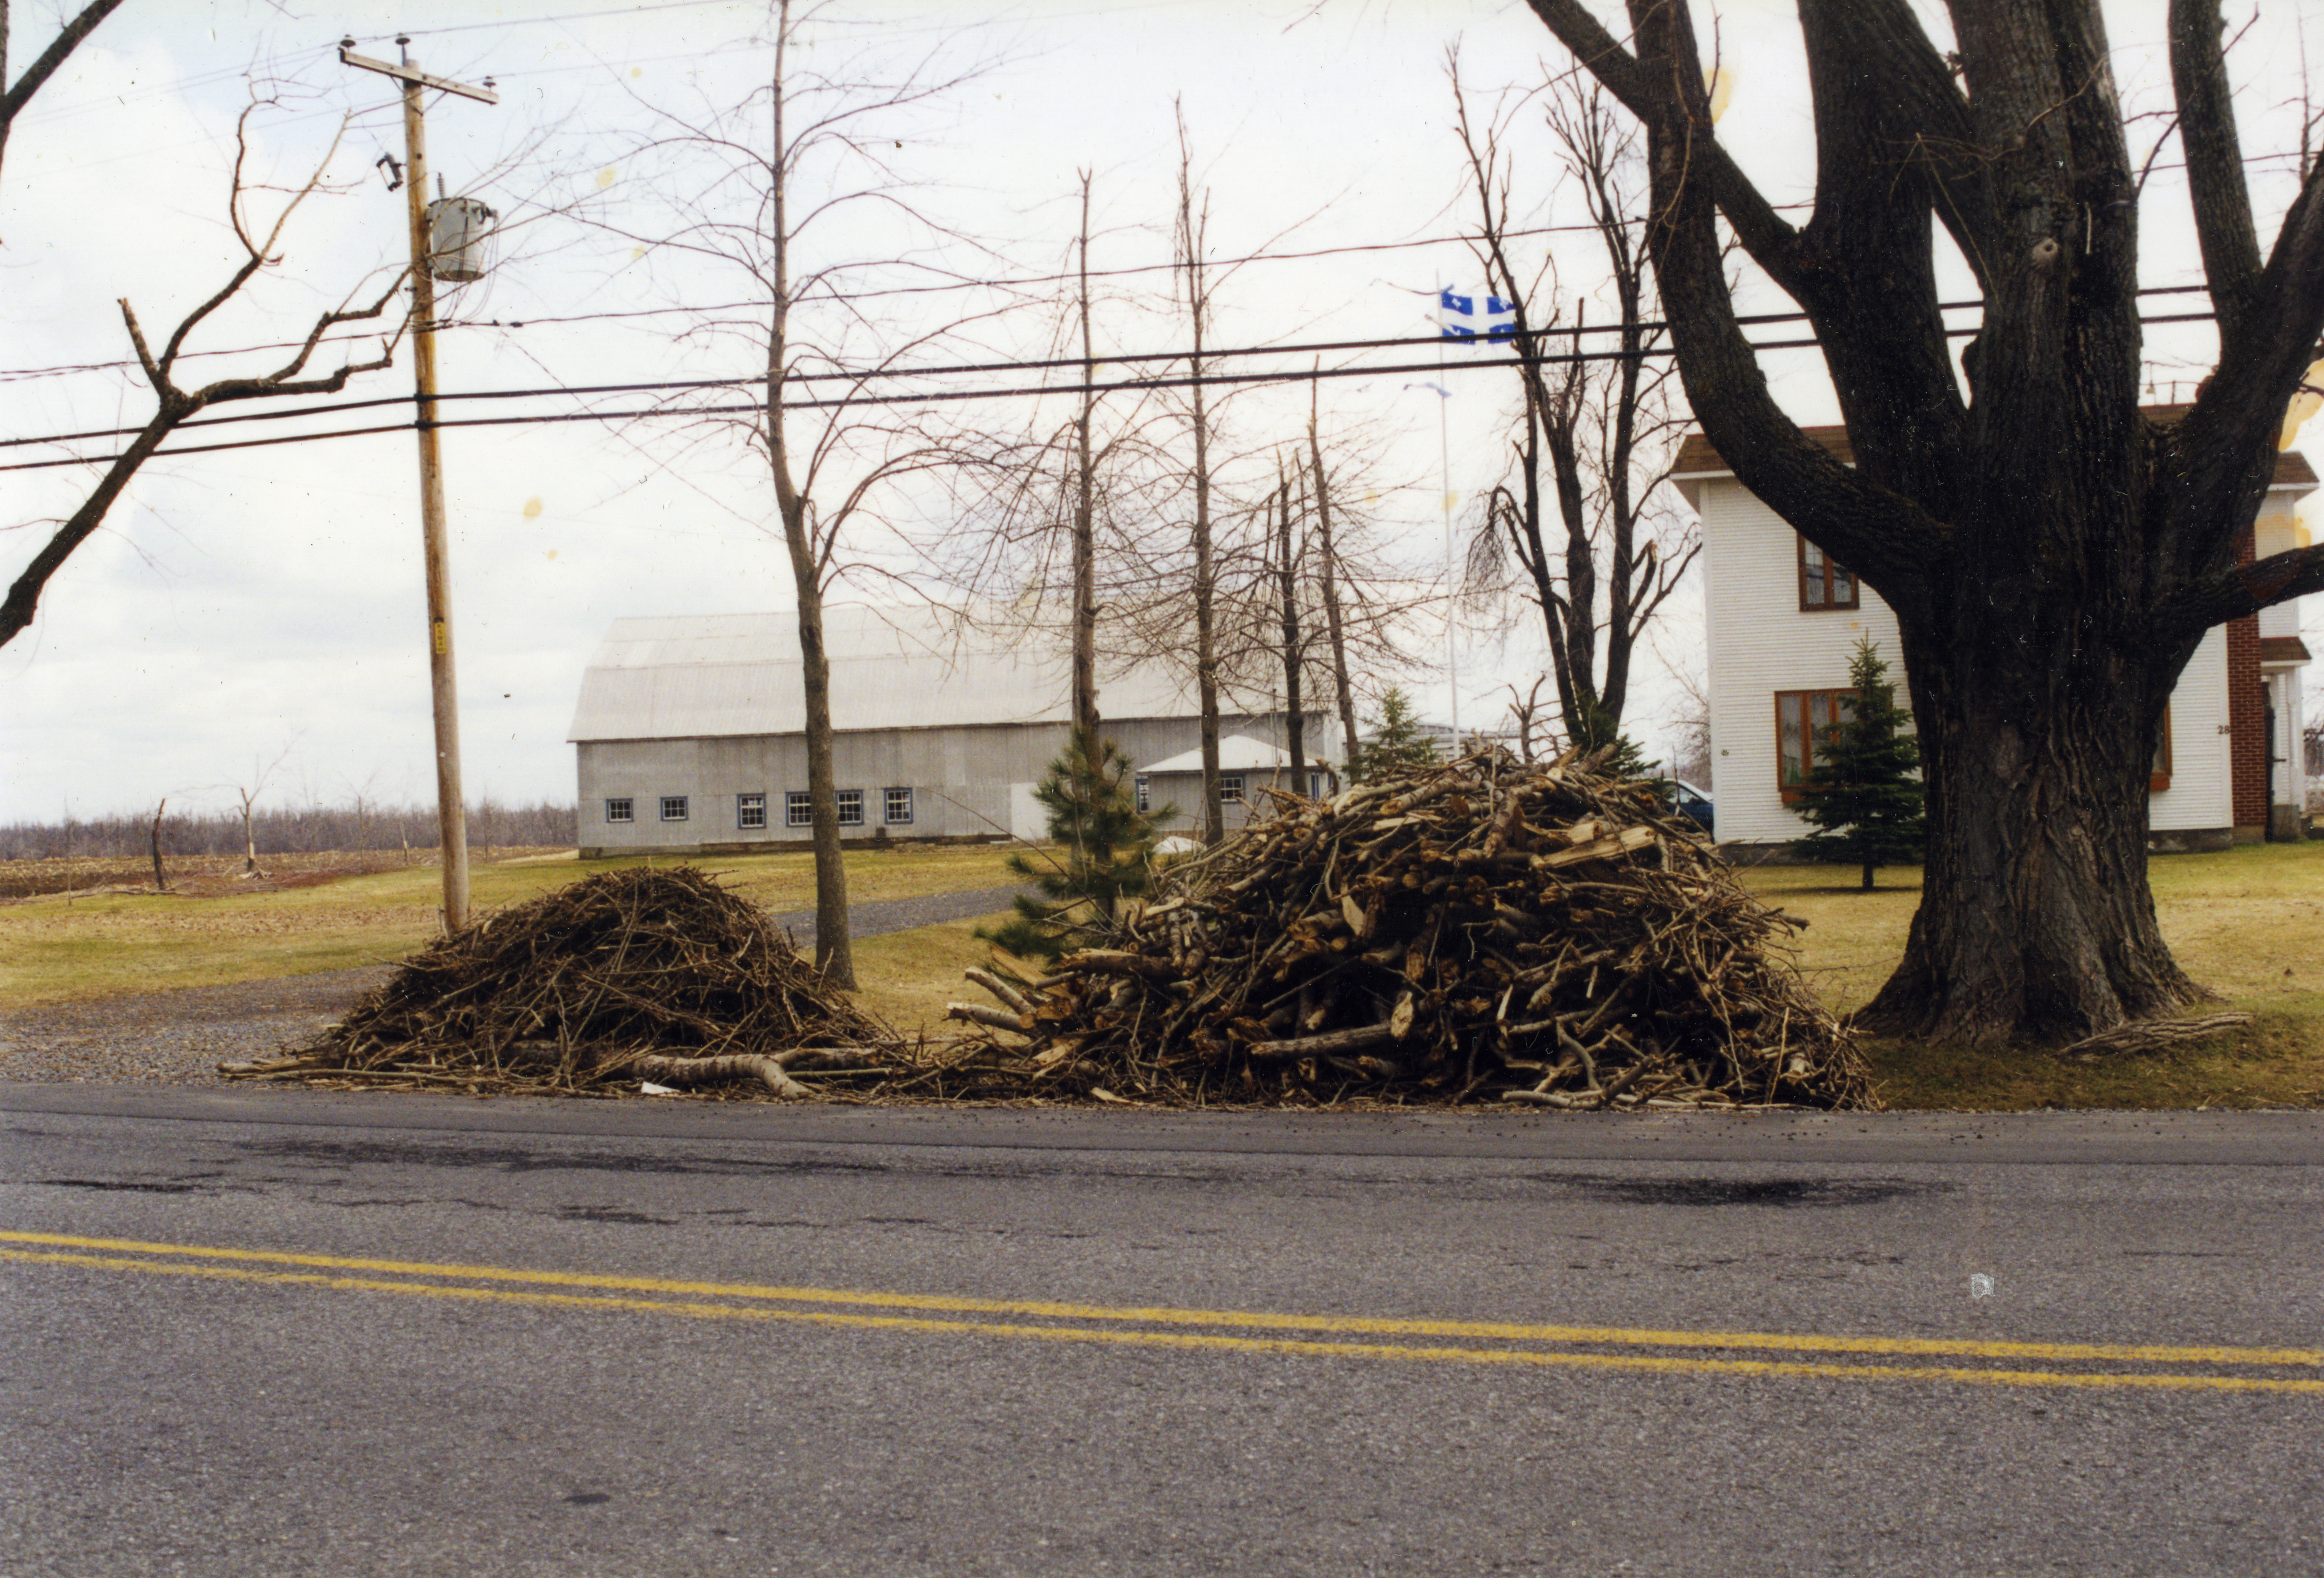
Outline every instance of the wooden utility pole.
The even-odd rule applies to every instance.
[[[353,39],[343,40],[339,52],[342,62],[400,80],[408,155],[402,180],[407,191],[412,285],[412,328],[417,401],[414,425],[418,440],[444,899],[445,930],[456,933],[468,923],[469,874],[459,750],[456,680],[450,623],[450,591],[436,407],[433,263],[426,189],[423,88],[431,88],[489,104],[498,104],[496,92],[420,73],[408,56],[409,37],[398,37],[401,63],[389,63],[353,54]]]

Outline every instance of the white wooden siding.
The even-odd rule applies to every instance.
[[[1711,687],[1713,784],[1720,842],[1766,843],[1795,840],[1812,830],[1780,800],[1775,696],[1778,691],[1843,687],[1858,639],[1868,635],[1902,685],[1903,674],[1895,617],[1870,589],[1859,586],[1859,609],[1804,612],[1798,608],[1798,561],[1794,530],[1730,477],[1695,482],[1692,489],[1703,525],[1706,620]],[[2152,826],[2158,830],[2226,829],[2232,820],[2224,630],[2209,632],[2185,671],[2172,702],[2172,787],[2150,797]]]
[[[1695,494],[1702,514],[1716,829],[1720,842],[1784,842],[1803,836],[1811,829],[1780,801],[1775,696],[1778,691],[1844,687],[1857,641],[1868,634],[1902,687],[1903,669],[1894,614],[1868,589],[1859,587],[1859,609],[1803,612],[1799,607],[1796,531],[1769,508],[1730,478],[1699,484]]]

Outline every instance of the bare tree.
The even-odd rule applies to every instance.
[[[1178,200],[1174,234],[1179,286],[1183,290],[1189,336],[1187,422],[1192,446],[1193,517],[1190,523],[1193,571],[1189,593],[1194,607],[1199,747],[1202,767],[1200,824],[1204,842],[1216,844],[1225,834],[1220,765],[1220,695],[1216,621],[1217,574],[1213,514],[1213,416],[1204,379],[1205,341],[1213,321],[1217,281],[1210,272],[1208,253],[1209,201],[1206,190],[1197,197],[1190,141],[1181,100],[1173,102],[1179,147]]]
[[[1319,405],[1321,378],[1310,380],[1309,466],[1314,484],[1316,511],[1319,588],[1325,622],[1336,707],[1342,729],[1342,764],[1353,763],[1359,748],[1359,729],[1348,656],[1348,641],[1341,593],[1341,577],[1331,509],[1331,486],[1320,434]],[[1315,370],[1320,374],[1320,356]]]
[[[238,803],[244,850],[244,875],[263,876],[258,867],[254,818],[255,806],[268,781],[290,757],[296,744],[296,738],[287,743],[274,759],[263,764],[254,756],[252,775],[248,781],[233,786]]]
[[[1544,730],[1541,688],[1550,677],[1544,675],[1536,678],[1525,691],[1520,692],[1514,682],[1505,687],[1511,697],[1508,710],[1518,737],[1520,760],[1530,765],[1536,759],[1535,740]]]
[[[1613,319],[1591,333],[1586,289],[1561,303],[1550,265],[1528,271],[1513,256],[1511,128],[1537,97],[1521,94],[1483,123],[1472,118],[1455,53],[1447,55],[1460,135],[1480,213],[1475,246],[1493,287],[1514,311],[1522,396],[1514,457],[1517,482],[1494,486],[1470,559],[1479,585],[1506,591],[1513,565],[1543,620],[1565,735],[1591,747],[1612,743],[1621,731],[1635,648],[1700,549],[1657,492],[1674,454],[1683,416],[1670,397],[1671,365],[1649,357],[1664,348],[1652,313],[1637,182],[1637,135],[1618,125],[1602,91],[1576,72],[1553,79],[1539,101],[1566,181],[1578,190],[1602,256],[1601,281],[1613,299]]]
[[[62,25],[55,37],[13,84],[6,79],[11,20],[8,0],[0,0],[0,161],[4,161],[8,136],[19,114],[71,54],[119,5],[122,0],[92,0]]]
[[[608,224],[623,239],[746,281],[750,318],[706,309],[685,333],[696,341],[742,340],[763,362],[761,390],[751,416],[719,420],[724,432],[739,427],[765,464],[791,576],[801,656],[808,790],[816,875],[816,964],[834,985],[855,987],[835,779],[830,656],[824,621],[827,595],[846,577],[877,575],[875,545],[901,548],[888,509],[906,480],[949,466],[958,451],[934,415],[881,401],[872,385],[885,374],[960,333],[968,314],[929,327],[875,321],[862,290],[873,271],[917,272],[927,281],[960,280],[928,260],[870,262],[817,243],[836,217],[870,209],[932,246],[965,238],[940,223],[895,167],[881,127],[954,91],[978,71],[947,67],[947,45],[879,70],[863,59],[835,69],[798,62],[799,35],[825,9],[780,0],[774,9],[770,69],[765,83],[739,106],[706,105],[696,115],[649,105],[660,125],[652,147],[673,159],[677,211],[666,232]]]
[[[124,489],[177,428],[203,411],[230,402],[338,392],[355,374],[388,367],[402,326],[384,338],[377,358],[344,364],[326,375],[302,376],[326,335],[342,325],[379,318],[402,285],[401,273],[369,306],[355,307],[353,296],[317,318],[290,359],[269,372],[223,378],[190,390],[179,386],[173,374],[190,336],[263,272],[282,261],[278,248],[290,220],[303,202],[322,189],[329,152],[268,221],[254,220],[247,205],[250,184],[245,180],[254,116],[267,105],[263,101],[246,107],[238,120],[227,206],[232,232],[244,255],[225,283],[180,321],[156,354],[126,298],[119,303],[128,337],[155,402],[155,411],[119,454],[103,461],[97,483],[78,507],[60,522],[0,600],[0,646],[14,639],[32,624],[43,588],[76,549],[97,531]]]
[[[2157,420],[2141,409],[2142,337],[2137,292],[2140,199],[2099,0],[1989,0],[1951,6],[1952,50],[1931,39],[1909,0],[1800,0],[1817,146],[1814,212],[1796,227],[1768,202],[1717,142],[1689,0],[1628,0],[1632,43],[1620,43],[1581,0],[1530,0],[1545,24],[1646,129],[1654,219],[1646,237],[1687,395],[1710,442],[1752,494],[1877,591],[1896,614],[1929,795],[1924,894],[1898,969],[1860,1018],[1886,1032],[1979,1039],[2086,1035],[2172,1011],[2205,994],[2173,959],[2157,927],[2146,874],[2148,775],[2172,691],[2209,628],[2324,586],[2324,546],[2236,562],[2273,474],[2278,429],[2324,324],[2324,167],[2307,168],[2267,254],[2258,239],[2229,88],[2219,0],[2171,0],[2166,33],[2195,226],[2218,330],[2219,361],[2182,417]],[[1777,405],[1738,318],[1721,248],[1722,226],[1810,318],[1854,450],[1850,466],[1809,438]],[[1940,225],[1977,278],[1983,319],[1955,367],[1939,304],[1934,245]]]
[[[1280,597],[1281,655],[1285,685],[1286,743],[1291,791],[1304,794],[1305,787],[1305,716],[1302,678],[1308,656],[1300,622],[1300,553],[1295,551],[1293,528],[1293,477],[1286,474],[1279,460],[1277,495],[1279,526],[1277,568]],[[1299,514],[1305,519],[1305,468],[1295,466],[1301,499]]]
[[[149,829],[149,846],[157,892],[166,894],[170,890],[161,846],[161,832],[162,821],[166,812],[167,797],[163,795],[157,804]]]

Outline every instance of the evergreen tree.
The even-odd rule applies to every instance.
[[[1077,729],[1034,794],[1047,810],[1049,839],[1063,847],[1063,863],[1045,856],[1039,864],[1021,851],[1008,857],[1007,869],[1038,885],[1041,897],[1019,895],[1012,918],[992,931],[979,928],[976,935],[1022,956],[1052,958],[1093,937],[1117,915],[1123,900],[1144,894],[1151,878],[1150,854],[1159,824],[1175,814],[1172,807],[1140,814],[1136,806],[1130,761],[1111,740],[1102,741],[1093,756],[1087,734]]]
[[[1856,694],[1853,717],[1830,726],[1817,745],[1798,814],[1821,831],[1800,842],[1800,852],[1811,860],[1861,865],[1863,890],[1872,891],[1877,866],[1919,862],[1924,846],[1923,787],[1916,773],[1920,763],[1916,739],[1903,730],[1910,715],[1896,704],[1886,665],[1868,636],[1860,639],[1850,666],[1850,684]]]
[[[1606,775],[1621,780],[1655,780],[1654,765],[1633,740],[1620,730],[1618,721],[1605,707],[1593,706],[1584,714],[1584,727],[1581,737],[1572,742],[1585,754],[1609,745],[1614,749],[1597,770]]]
[[[1434,743],[1420,730],[1409,698],[1400,688],[1391,687],[1381,698],[1381,717],[1370,742],[1359,742],[1354,756],[1347,765],[1351,783],[1374,782],[1415,769],[1434,764],[1439,759]]]

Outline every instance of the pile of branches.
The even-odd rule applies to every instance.
[[[279,1061],[221,1066],[228,1075],[344,1085],[598,1094],[650,1080],[675,1088],[743,1080],[795,1098],[829,1083],[878,1083],[911,1063],[912,1052],[891,1029],[831,989],[760,908],[693,868],[623,870],[586,879],[436,941],[309,1046]]]
[[[1848,1032],[1808,992],[1784,949],[1797,921],[1760,903],[1649,785],[1599,774],[1600,755],[1531,768],[1493,751],[1313,801],[1277,795],[1277,815],[1166,875],[1152,901],[1130,907],[1101,943],[1040,967],[996,951],[996,972],[970,971],[1001,1005],[953,1004],[951,1016],[982,1027],[984,1056],[954,1062],[948,1094],[1038,1094],[1185,1102],[1496,1101],[1573,1109],[1876,1104],[1866,1065]]]

